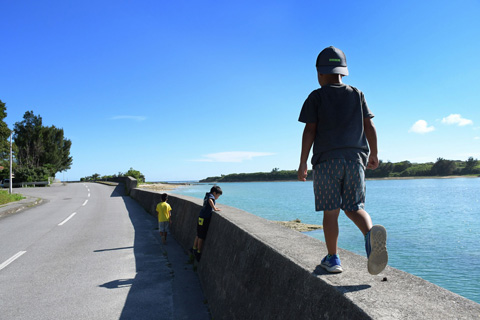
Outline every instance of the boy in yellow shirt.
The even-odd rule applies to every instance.
[[[157,205],[156,209],[158,220],[160,235],[162,239],[162,243],[166,245],[167,232],[169,231],[171,223],[171,211],[172,209],[170,205],[166,202],[169,196],[165,193],[161,195],[161,202]]]

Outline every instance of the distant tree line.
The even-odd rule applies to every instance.
[[[121,177],[125,177],[129,176],[134,178],[140,182],[145,182],[145,177],[140,171],[136,170],[131,167],[128,171],[124,173],[120,172],[116,174],[110,175],[103,175],[103,176],[97,173],[93,174],[93,175],[81,178],[80,181],[105,181],[109,179]]]
[[[423,163],[419,164],[408,161],[404,161],[396,163],[380,161],[379,167],[375,170],[366,170],[366,178],[373,178],[404,177],[420,177],[462,175],[476,175],[480,174],[480,164],[478,160],[470,156],[467,161],[453,160],[447,160],[443,158],[437,158],[436,162]]]
[[[278,168],[274,168],[271,172],[242,173],[237,173],[213,177],[209,177],[199,181],[202,182],[241,182],[264,181],[282,181],[297,180],[297,170],[279,170]],[[312,173],[310,170],[308,173],[307,179],[312,179]]]
[[[422,163],[412,163],[409,161],[405,161],[394,163],[380,161],[379,167],[375,170],[366,170],[366,178],[422,177],[448,176],[457,175],[480,175],[480,162],[471,156],[467,161],[451,160],[447,160],[439,157],[436,162]],[[242,173],[237,173],[206,178],[199,182],[242,182],[265,181],[284,181],[297,180],[297,170],[281,170],[275,168],[270,172]],[[312,180],[312,171],[308,170],[307,180]]]
[[[70,169],[73,160],[70,155],[71,141],[65,138],[63,129],[52,126],[43,126],[41,115],[36,115],[31,111],[26,111],[23,117],[23,120],[15,123],[13,131],[13,161],[12,166],[15,181],[20,182],[46,181],[50,178],[55,177],[56,173]],[[12,131],[8,127],[4,121],[6,114],[6,104],[0,100],[0,167],[4,168],[0,172],[0,178],[4,179],[9,177],[10,147],[10,143],[8,139]]]

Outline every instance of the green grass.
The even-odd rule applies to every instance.
[[[18,201],[25,198],[22,195],[18,194],[9,194],[7,190],[0,190],[0,205],[2,205],[11,202]]]

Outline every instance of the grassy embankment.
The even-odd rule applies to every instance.
[[[24,198],[22,195],[18,194],[9,194],[7,190],[0,190],[0,205],[2,205],[11,202],[18,201],[24,199]]]

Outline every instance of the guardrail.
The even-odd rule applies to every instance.
[[[32,187],[39,186],[48,186],[50,182],[46,181],[41,181],[39,182],[13,182],[12,187],[25,187],[34,186]],[[2,186],[4,188],[9,188],[10,184],[8,181],[7,183],[3,183]]]

